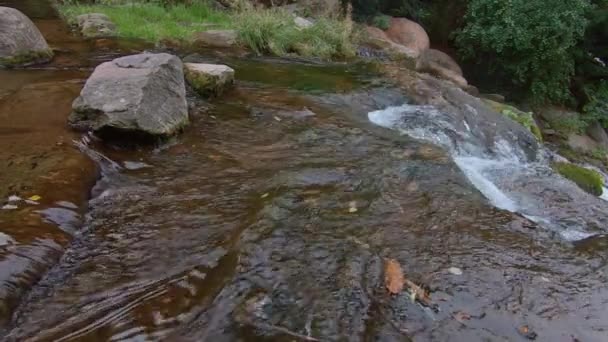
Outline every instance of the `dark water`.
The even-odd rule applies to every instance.
[[[32,243],[7,230],[8,218],[0,222],[0,232],[16,237],[0,263],[3,273],[24,261],[41,259],[41,268],[27,268],[33,282],[53,263],[32,251],[19,252],[21,247],[46,243],[60,260],[24,298],[5,326],[4,341],[301,341],[314,338],[321,341],[516,341],[534,336],[540,341],[606,341],[608,337],[606,238],[593,238],[573,245],[546,236],[538,226],[523,217],[493,208],[440,148],[417,142],[367,123],[367,112],[405,101],[407,97],[387,88],[376,89],[373,74],[361,67],[326,66],[228,58],[224,61],[237,69],[237,86],[223,98],[209,102],[190,96],[192,124],[181,137],[156,148],[122,150],[90,143],[83,151],[100,158],[97,164],[102,176],[92,190],[86,211],[49,204],[47,214],[61,224],[34,225],[38,232],[27,235]],[[124,43],[87,41],[82,49],[72,49],[45,70],[5,72],[24,84],[32,84],[50,74],[54,84],[68,89],[58,95],[58,117],[69,114],[69,103],[89,71],[100,60],[129,52]],[[384,265],[387,258],[398,260],[409,280],[428,289],[436,310],[413,300],[406,291],[391,297],[384,287]],[[83,170],[81,176],[61,186],[55,183],[45,191],[60,200],[66,193],[87,194],[78,182],[94,172]],[[53,86],[21,103],[48,103]],[[85,225],[64,226],[74,219],[70,212],[81,214]],[[201,55],[189,58],[218,60],[219,56]],[[11,288],[27,288],[27,283],[16,281]],[[46,112],[39,108],[30,112],[43,117]],[[61,237],[48,233],[61,229]]]

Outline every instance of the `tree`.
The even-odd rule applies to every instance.
[[[575,71],[575,48],[584,35],[587,22],[586,15],[590,5],[589,0],[470,0],[465,17],[465,24],[456,37],[456,42],[463,57],[473,61],[485,68],[488,72],[508,78],[512,85],[521,88],[536,103],[549,101],[562,102],[570,98],[570,81]]]

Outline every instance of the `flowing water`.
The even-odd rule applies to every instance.
[[[37,158],[75,158],[70,167],[55,171],[65,182],[42,181],[25,184],[43,197],[39,206],[0,212],[0,245],[4,291],[12,295],[6,310],[20,304],[4,326],[4,341],[345,341],[516,341],[534,337],[540,341],[606,341],[608,337],[608,302],[605,223],[606,202],[584,194],[546,169],[543,157],[520,148],[516,138],[505,135],[490,146],[469,131],[477,129],[473,120],[454,123],[434,108],[402,106],[409,98],[393,88],[377,88],[379,77],[362,67],[332,66],[225,57],[203,51],[185,60],[221,61],[236,68],[238,81],[234,90],[219,99],[207,102],[190,94],[192,124],[184,134],[161,146],[131,150],[104,146],[89,137],[75,137],[59,123],[41,131],[41,147],[63,135],[64,142]],[[2,80],[11,79],[12,89],[0,101],[0,116],[18,110],[32,117],[64,119],[90,68],[101,61],[137,48],[130,42],[71,41],[66,32],[57,45],[71,45],[46,69],[1,71]],[[384,286],[384,263],[387,258],[398,260],[408,279],[429,289],[432,306],[422,305],[406,292],[390,296]],[[1,141],[14,142],[11,154],[19,154],[34,133],[12,127],[0,131]],[[93,159],[100,175],[85,205],[88,182],[96,176],[88,161]],[[23,221],[44,210],[45,223]],[[63,28],[55,18],[52,31]]]

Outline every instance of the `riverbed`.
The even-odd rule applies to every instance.
[[[18,7],[33,19],[58,54],[50,65],[19,70],[0,70],[1,196],[42,197],[35,204],[19,201],[17,209],[0,211],[0,312],[4,321],[0,336],[7,341],[481,341],[604,341],[608,340],[607,237],[600,234],[574,242],[547,233],[543,227],[516,212],[497,208],[472,182],[443,147],[370,123],[368,113],[409,102],[409,95],[390,84],[369,65],[321,64],[242,56],[216,51],[174,51],[187,61],[224,63],[236,69],[236,87],[220,98],[207,101],[189,92],[191,124],[181,136],[156,146],[131,149],[104,145],[90,136],[71,132],[65,124],[71,104],[94,67],[103,61],[142,50],[163,51],[167,48],[137,42],[102,39],[85,41],[72,34],[45,1],[0,1]],[[384,270],[388,258],[399,262],[408,280],[428,291],[432,305],[426,305],[406,291],[391,295],[385,287]]]

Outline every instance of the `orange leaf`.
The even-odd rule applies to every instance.
[[[471,318],[470,314],[467,313],[462,311],[460,311],[453,315],[455,320],[461,323],[461,324],[465,324],[464,321],[466,320],[470,320]]]
[[[402,269],[400,265],[397,260],[391,259],[386,259],[385,264],[385,283],[386,287],[390,294],[397,294],[402,291],[404,286],[405,280]]]

